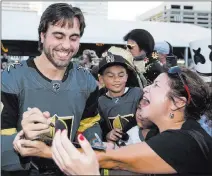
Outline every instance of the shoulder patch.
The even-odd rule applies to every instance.
[[[18,62],[13,62],[15,63],[9,63],[9,65],[7,67],[7,71],[9,74],[11,67],[16,68],[17,65],[23,66],[23,64]]]

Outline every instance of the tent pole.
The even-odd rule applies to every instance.
[[[188,67],[188,47],[185,47],[184,52],[185,66]]]

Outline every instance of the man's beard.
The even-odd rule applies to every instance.
[[[68,60],[64,61],[59,61],[58,59],[58,61],[54,59],[54,54],[53,53],[54,49],[52,50],[52,54],[50,48],[48,48],[44,47],[43,50],[45,55],[50,62],[57,68],[67,67],[69,64],[72,58],[70,57]]]

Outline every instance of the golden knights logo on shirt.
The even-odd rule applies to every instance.
[[[74,118],[74,116],[59,116],[55,114],[55,115],[51,117],[51,119],[50,132],[45,134],[40,135],[38,139],[39,140],[43,141],[44,142],[48,145],[51,145],[52,141],[57,129],[60,129],[62,131],[63,129],[67,129],[68,133],[68,136],[71,140],[73,126]]]
[[[126,115],[122,115],[124,116],[118,115],[114,117],[108,117],[109,119],[110,124],[109,122],[109,124],[111,129],[117,128],[123,130],[121,131],[126,132],[134,126],[136,125],[136,121],[134,115],[135,114],[130,114]]]

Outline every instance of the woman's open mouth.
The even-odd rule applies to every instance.
[[[141,106],[142,108],[148,106],[150,103],[149,99],[147,99],[144,95],[143,98],[141,101]]]

